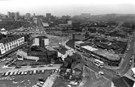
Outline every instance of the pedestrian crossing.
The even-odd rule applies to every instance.
[[[14,71],[6,72],[2,73],[1,76],[9,76],[22,75],[29,75],[36,74],[45,73],[46,70],[45,69],[43,70],[36,70],[24,71],[16,71],[12,72]]]

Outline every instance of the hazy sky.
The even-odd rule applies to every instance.
[[[99,14],[117,13],[122,13],[126,14],[130,13],[131,14],[135,14],[135,1],[133,0],[0,0],[0,13],[7,14],[7,11],[15,12],[18,11],[21,13],[19,14],[32,13],[41,14],[45,15],[47,13],[52,13],[52,14],[57,16],[66,15],[76,15],[82,13],[91,13],[92,15]]]

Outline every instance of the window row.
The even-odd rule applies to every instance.
[[[24,43],[24,37],[22,37],[18,39],[4,44],[4,45],[0,47],[1,53],[2,54],[3,54],[8,51],[21,45]]]

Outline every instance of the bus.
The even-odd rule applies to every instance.
[[[98,66],[102,68],[104,64],[105,63],[97,59],[94,59],[94,63],[97,67]]]

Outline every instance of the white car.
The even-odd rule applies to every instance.
[[[78,82],[72,81],[69,83],[72,85],[78,85]]]
[[[99,71],[98,74],[103,75],[104,75],[104,72],[103,71]]]

